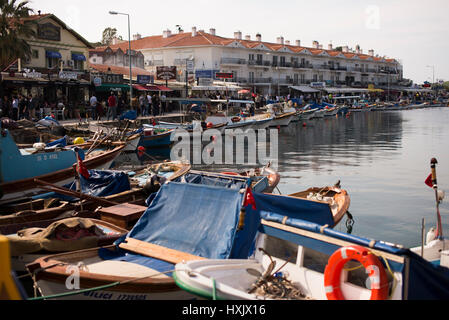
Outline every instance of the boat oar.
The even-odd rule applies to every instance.
[[[439,197],[437,181],[436,168],[436,164],[438,164],[437,159],[432,157],[431,162],[432,180],[433,188],[435,191],[436,202],[437,220],[437,229],[436,233],[438,238],[441,239],[443,238],[443,233],[442,228],[441,217],[439,209],[440,200]]]
[[[107,207],[119,205],[119,203],[114,202],[98,197],[89,195],[79,192],[75,191],[49,183],[38,179],[34,179],[34,182],[42,189],[62,194],[68,196],[72,196],[80,199],[84,199],[89,200],[102,205],[105,206],[109,206]]]

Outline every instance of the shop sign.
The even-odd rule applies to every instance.
[[[310,82],[310,87],[315,88],[325,88],[326,86],[326,82],[312,82],[311,84]]]
[[[66,71],[62,71],[59,73],[59,77],[60,79],[73,80],[77,80],[78,78],[78,73],[74,72]]]
[[[165,67],[157,67],[157,80],[176,80],[177,78],[177,67],[169,67],[163,66]]]
[[[26,78],[42,78],[42,73],[28,70],[24,70],[23,75]]]
[[[101,79],[102,84],[122,84],[123,82],[123,75],[119,74],[102,74],[97,77],[100,77]]]
[[[93,80],[94,85],[97,87],[98,87],[102,85],[102,78],[100,77],[95,77]]]
[[[50,23],[46,23],[44,24],[38,24],[38,29],[37,36],[40,40],[41,39],[56,41],[61,41],[61,28],[54,25]]]
[[[154,82],[154,76],[148,75],[138,75],[137,78],[137,83],[140,84],[144,85],[149,84],[153,84]]]

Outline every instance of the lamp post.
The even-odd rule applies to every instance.
[[[433,79],[432,84],[436,83],[435,82],[435,67],[433,64],[432,66],[428,65],[426,67],[428,68],[432,68],[433,72]]]
[[[132,68],[131,49],[131,41],[130,22],[130,15],[125,13],[122,13],[114,11],[109,11],[109,14],[114,15],[126,15],[128,18],[128,23],[129,49],[128,51],[129,55],[129,65],[130,71],[129,69],[129,74],[130,98],[130,108],[133,109],[132,104],[133,95],[132,80]]]

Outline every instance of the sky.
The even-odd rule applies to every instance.
[[[124,39],[128,39],[128,21],[126,16],[108,14],[111,10],[129,14],[131,21],[131,35],[138,33],[143,36],[160,35],[166,28],[176,33],[178,24],[187,32],[194,26],[207,32],[211,28],[216,28],[216,35],[232,38],[235,31],[241,31],[243,35],[251,35],[252,40],[260,32],[263,41],[276,42],[276,38],[282,36],[293,44],[300,39],[302,46],[311,47],[314,39],[326,48],[330,42],[334,47],[347,45],[353,49],[358,43],[365,54],[371,49],[381,56],[398,59],[404,65],[404,77],[410,79],[419,84],[438,79],[449,81],[449,60],[447,56],[449,49],[449,0],[443,0],[339,0],[316,0],[312,1],[292,0],[224,0],[220,1],[210,0],[156,0],[95,0],[30,0],[30,7],[43,13],[53,13],[89,41],[94,42],[100,41],[104,28],[115,27]]]

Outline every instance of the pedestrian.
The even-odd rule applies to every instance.
[[[17,121],[19,117],[19,98],[16,96],[14,96],[12,104],[12,119],[15,121]]]
[[[117,118],[117,99],[113,91],[111,94],[109,98],[108,99],[108,109],[107,116],[107,120],[108,122],[111,117],[113,121],[114,120]]]
[[[145,98],[143,94],[142,93],[139,97],[139,103],[138,116],[143,115],[144,111],[144,102]]]
[[[33,96],[31,93],[29,96],[29,104],[28,102],[29,108],[29,116],[32,121],[36,119],[36,108],[38,107],[38,103],[37,98],[33,97]]]
[[[151,94],[148,91],[147,97],[149,105],[148,108],[148,114],[149,116],[152,112],[152,108],[153,102]]]
[[[29,104],[28,100],[26,96],[21,96],[20,100],[19,101],[19,105],[20,119],[28,119],[29,117]]]
[[[142,112],[142,116],[144,116],[144,117],[149,115],[149,101],[146,95],[141,96],[143,97],[143,103]]]
[[[98,101],[95,95],[94,93],[90,99],[89,104],[91,109],[92,117],[93,120],[96,120],[97,116],[97,105]]]

